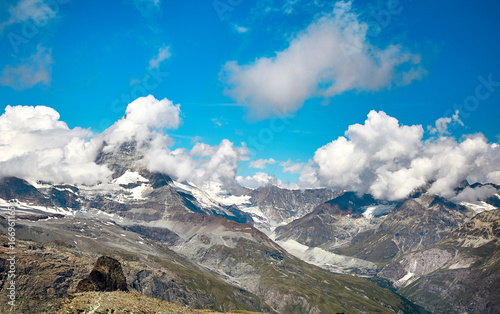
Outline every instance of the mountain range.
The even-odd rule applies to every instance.
[[[134,143],[125,143],[113,152],[99,154],[96,163],[107,166],[113,173],[111,181],[92,186],[59,184],[8,177],[0,178],[0,231],[4,245],[0,247],[1,291],[7,294],[8,223],[6,211],[13,203],[16,209],[17,297],[16,309],[26,312],[54,313],[67,295],[75,292],[77,283],[89,273],[95,260],[104,253],[121,261],[128,285],[145,296],[168,301],[184,307],[222,311],[243,310],[270,313],[368,313],[469,312],[496,313],[500,311],[499,286],[500,186],[487,184],[498,192],[474,203],[453,201],[428,193],[425,186],[400,201],[381,201],[368,194],[323,189],[291,190],[269,185],[255,189],[212,182],[198,185],[192,182],[179,182],[164,174],[149,171],[141,165]],[[458,189],[477,188],[485,185],[464,183]],[[7,303],[0,304],[1,312],[10,310]]]

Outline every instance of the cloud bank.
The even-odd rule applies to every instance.
[[[111,173],[106,167],[95,164],[94,160],[99,148],[99,143],[88,138],[93,134],[88,130],[79,128],[69,129],[65,122],[59,120],[60,116],[54,109],[43,106],[32,107],[28,106],[7,106],[4,114],[0,116],[0,177],[10,176],[61,183],[94,184],[108,177]]]
[[[0,118],[0,177],[15,176],[26,179],[41,180],[56,183],[85,184],[94,184],[110,181],[112,173],[105,165],[96,165],[95,160],[100,151],[111,153],[117,149],[124,143],[133,141],[143,158],[138,161],[138,166],[153,171],[157,171],[167,174],[180,181],[188,180],[200,184],[206,181],[214,181],[226,184],[234,184],[239,161],[247,159],[248,151],[245,145],[237,146],[225,139],[218,145],[212,146],[197,142],[190,151],[183,148],[173,150],[169,148],[174,142],[165,132],[179,127],[182,124],[180,106],[167,99],[158,100],[151,95],[137,99],[128,105],[125,116],[100,134],[95,134],[88,130],[80,128],[70,129],[54,109],[43,106],[8,106]]]
[[[380,199],[396,200],[406,197],[415,189],[427,183],[433,182],[428,192],[448,198],[454,197],[456,193],[453,189],[463,181],[500,183],[500,147],[496,144],[489,144],[482,134],[469,135],[459,142],[451,137],[442,136],[423,140],[424,131],[421,125],[408,126],[400,125],[398,120],[382,112],[371,111],[363,125],[359,124],[351,125],[343,136],[316,150],[313,160],[313,172],[309,167],[300,181],[332,188],[350,190],[362,193],[369,193]]]
[[[280,114],[296,112],[306,100],[312,97],[331,97],[350,90],[375,91],[395,85],[407,85],[424,75],[425,71],[420,64],[420,56],[409,52],[405,48],[398,45],[391,45],[383,49],[370,44],[366,37],[368,25],[358,20],[358,16],[351,11],[351,2],[338,2],[331,15],[322,17],[310,25],[293,39],[285,50],[279,52],[272,58],[263,57],[248,65],[240,65],[234,61],[227,62],[224,68],[225,82],[228,86],[227,93],[238,101],[248,105],[252,114],[258,117],[267,117],[277,110]]]
[[[441,125],[441,130],[426,139],[422,125],[402,126],[397,119],[383,112],[370,111],[364,124],[351,125],[344,135],[318,149],[308,163],[287,161],[279,163],[285,172],[300,173],[300,179],[295,183],[285,183],[271,175],[261,172],[245,177],[237,176],[239,161],[248,160],[249,152],[244,142],[238,146],[226,139],[215,146],[196,141],[191,149],[183,148],[171,149],[173,141],[166,132],[179,128],[182,123],[180,106],[167,99],[158,100],[151,95],[139,98],[129,104],[123,117],[99,135],[78,127],[70,129],[54,109],[43,106],[7,106],[0,118],[0,177],[11,176],[57,183],[84,184],[90,185],[110,181],[112,173],[106,166],[94,163],[100,151],[111,153],[117,150],[123,143],[134,142],[142,158],[138,160],[137,166],[167,174],[180,181],[190,181],[200,185],[208,181],[213,181],[228,185],[239,184],[253,188],[265,185],[275,185],[285,188],[304,188],[325,187],[371,194],[380,199],[395,200],[404,198],[417,188],[431,182],[429,192],[457,201],[467,200],[472,201],[492,195],[496,190],[489,186],[463,189],[458,195],[454,189],[463,181],[500,184],[500,145],[488,143],[482,134],[467,135],[459,141],[446,135],[448,122]],[[252,161],[249,166],[259,169],[277,161],[271,158]]]

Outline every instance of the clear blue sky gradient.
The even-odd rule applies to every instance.
[[[0,111],[8,105],[45,105],[56,109],[71,128],[78,126],[100,132],[124,115],[127,99],[133,100],[133,95],[142,96],[143,90],[130,82],[148,75],[149,60],[164,46],[169,46],[172,56],[160,64],[158,85],[146,91],[159,99],[167,98],[181,105],[184,124],[180,128],[168,133],[176,140],[175,147],[192,148],[192,138],[200,136],[203,142],[214,145],[226,138],[236,143],[247,142],[270,124],[270,119],[255,121],[248,117],[248,109],[223,93],[226,87],[220,78],[224,63],[234,60],[241,64],[247,64],[263,56],[271,57],[288,46],[289,39],[312,23],[331,1],[320,1],[317,7],[304,0],[298,0],[289,15],[282,11],[284,1],[237,1],[221,0],[228,10],[221,16],[214,5],[217,1],[188,1],[162,0],[159,8],[139,11],[134,0],[112,1],[72,1],[58,5],[57,17],[38,29],[38,33],[15,52],[7,36],[10,32],[21,33],[22,23],[6,26],[0,37],[0,70],[32,54],[39,45],[52,49],[53,64],[50,85],[38,84],[23,91],[0,85]],[[390,44],[399,44],[422,56],[422,63],[427,73],[422,79],[406,86],[369,92],[351,91],[329,99],[330,105],[322,105],[323,99],[315,98],[307,100],[304,106],[287,119],[287,125],[282,131],[274,133],[272,141],[250,159],[271,158],[281,161],[307,162],[318,148],[344,134],[350,124],[363,123],[369,110],[382,110],[407,125],[420,124],[425,128],[447,113],[451,115],[455,105],[461,105],[468,96],[474,95],[479,75],[500,83],[500,2],[491,0],[400,1],[402,12],[391,16],[377,35],[369,37],[369,42],[382,48]],[[461,109],[461,118],[466,126],[455,129],[453,135],[459,138],[464,134],[481,132],[492,142],[499,142],[500,85],[486,99],[481,100],[476,110]],[[373,14],[387,7],[387,1],[359,1],[353,1],[353,8],[368,25],[380,24]],[[298,179],[296,174],[283,173],[279,164],[267,166],[266,171],[285,181]],[[246,176],[261,170],[248,168],[249,161],[241,163],[239,173]],[[1,2],[0,21],[9,19],[7,2]],[[246,33],[237,33],[235,26],[249,28]],[[267,5],[278,9],[272,12],[262,13]]]

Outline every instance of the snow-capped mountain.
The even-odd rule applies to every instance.
[[[271,312],[288,313],[286,309],[299,307],[308,312],[328,312],[332,307],[341,312],[353,307],[365,312],[378,311],[379,306],[405,312],[419,311],[414,306],[376,285],[348,275],[369,277],[376,281],[387,279],[404,296],[425,307],[428,300],[437,297],[434,288],[422,281],[429,277],[429,263],[436,259],[435,251],[445,260],[450,269],[459,269],[469,277],[475,270],[463,243],[474,243],[474,250],[485,250],[489,265],[496,265],[495,252],[490,256],[488,247],[498,242],[497,220],[500,187],[489,184],[463,184],[457,191],[457,198],[449,200],[428,193],[424,186],[407,198],[398,202],[379,201],[370,195],[360,195],[347,191],[332,191],[327,189],[291,190],[270,186],[251,189],[208,181],[200,185],[191,182],[179,182],[164,174],[149,171],[140,165],[140,158],[132,144],[124,144],[114,153],[100,153],[98,163],[107,165],[113,172],[111,181],[90,186],[82,185],[55,184],[10,177],[0,179],[0,209],[7,209],[14,203],[19,225],[26,226],[20,234],[32,242],[34,232],[47,241],[63,241],[67,247],[87,252],[100,241],[115,249],[136,250],[139,244],[154,247],[153,256],[165,256],[155,250],[170,250],[185,262],[207,276],[214,276],[231,287],[243,289],[252,295],[249,309]],[[143,280],[136,286],[154,296],[160,295],[155,289],[162,286],[155,276],[134,274]],[[489,192],[475,202],[467,202],[459,196],[483,190]],[[338,293],[348,295],[348,307],[337,306],[334,297]],[[323,303],[319,303],[310,289],[321,286]],[[134,237],[134,245],[122,243],[119,238]],[[425,294],[415,293],[412,284],[428,290]],[[474,309],[480,310],[490,303],[477,302]],[[462,252],[453,258],[447,256],[454,250]],[[485,219],[494,227],[482,228]],[[109,236],[109,229],[115,230],[119,235]],[[477,238],[486,231],[488,237]],[[456,310],[465,310],[464,304]],[[2,228],[7,228],[4,218]]]

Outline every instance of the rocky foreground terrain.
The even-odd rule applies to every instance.
[[[96,262],[93,269],[88,276],[79,282],[77,288],[77,292],[69,295],[62,301],[56,313],[60,314],[89,313],[181,313],[221,313],[216,311],[191,309],[168,302],[157,299],[144,296],[128,286],[119,261],[108,256],[101,256]],[[254,313],[256,312],[238,311],[238,313]]]
[[[172,303],[153,298],[148,297],[136,292],[122,292],[117,291],[113,292],[94,292],[78,293],[72,294],[62,302],[56,313],[61,314],[92,313],[144,313],[170,314],[175,313],[184,314],[215,313],[222,313],[210,310],[199,310],[186,308]],[[242,311],[240,313],[252,313],[254,312]]]

